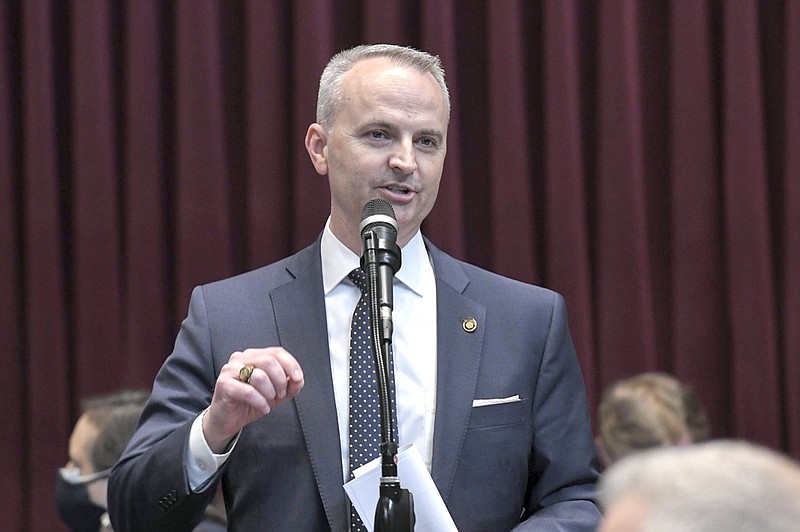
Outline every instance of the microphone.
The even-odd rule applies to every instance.
[[[363,271],[369,276],[376,272],[377,281],[374,285],[371,281],[369,286],[377,286],[381,338],[382,342],[391,341],[393,329],[392,317],[393,303],[393,282],[394,274],[401,268],[401,252],[396,243],[398,226],[393,207],[388,201],[381,199],[372,199],[363,206],[361,222],[359,228],[363,244],[360,264]]]
[[[401,267],[401,252],[396,242],[398,226],[395,214],[391,204],[384,199],[373,199],[365,204],[359,229],[363,244],[360,264],[367,277],[370,293],[370,313],[372,317],[372,335],[376,358],[376,368],[380,405],[381,431],[382,440],[380,448],[382,474],[380,479],[379,496],[375,511],[374,528],[376,532],[412,532],[416,523],[413,496],[409,490],[401,487],[397,470],[397,459],[398,443],[395,437],[396,432],[392,422],[388,363],[390,346],[392,341],[393,276]],[[377,320],[379,329],[375,331]]]

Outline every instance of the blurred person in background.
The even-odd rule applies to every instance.
[[[108,526],[107,507],[107,487],[109,470],[116,462],[135,431],[142,410],[149,396],[149,392],[124,390],[110,394],[86,399],[82,404],[82,414],[76,422],[69,440],[69,459],[66,465],[59,470],[56,478],[55,501],[60,518],[71,530],[97,532],[103,526]]]
[[[774,451],[742,441],[719,440],[689,446],[660,448],[635,453],[613,464],[602,477],[599,486],[599,499],[604,512],[604,520],[598,531],[604,532],[795,532],[800,529],[800,464]]]
[[[605,392],[598,410],[599,433],[596,439],[598,450],[605,467],[635,452],[656,447],[677,446],[708,440],[710,430],[707,415],[690,387],[671,376],[663,373],[649,372],[618,381]]]
[[[113,530],[107,512],[107,488],[109,471],[119,458],[136,430],[141,413],[149,397],[149,392],[141,390],[125,390],[87,399],[82,404],[82,414],[74,426],[69,443],[69,462],[58,471],[55,499],[60,518],[72,531],[105,532]],[[226,530],[226,514],[220,493],[207,508],[202,522],[195,528],[193,532],[221,532]]]

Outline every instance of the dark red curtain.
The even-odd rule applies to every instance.
[[[274,261],[310,243],[320,230],[330,207],[326,181],[314,172],[303,147],[304,132],[314,118],[317,81],[322,68],[334,51],[364,42],[412,44],[442,56],[453,98],[448,157],[439,200],[423,230],[441,247],[459,257],[516,278],[549,286],[565,295],[592,406],[610,381],[646,370],[665,370],[692,384],[711,415],[715,435],[749,439],[800,457],[800,1],[714,0],[491,1],[463,0],[294,0],[210,1],[0,0],[0,393],[2,422],[0,488],[4,530],[50,530],[58,527],[52,500],[55,470],[67,460],[67,440],[83,397],[126,387],[147,387],[169,351],[193,286]]]

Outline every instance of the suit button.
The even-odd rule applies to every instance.
[[[161,497],[158,501],[158,505],[162,511],[166,511],[170,509],[174,503],[178,502],[178,496],[177,491],[173,489],[167,494]]]

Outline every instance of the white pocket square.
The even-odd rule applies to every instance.
[[[473,400],[472,406],[473,408],[477,407],[493,405],[510,403],[522,401],[519,395],[514,395],[507,397],[502,398],[482,399],[477,399]]]

